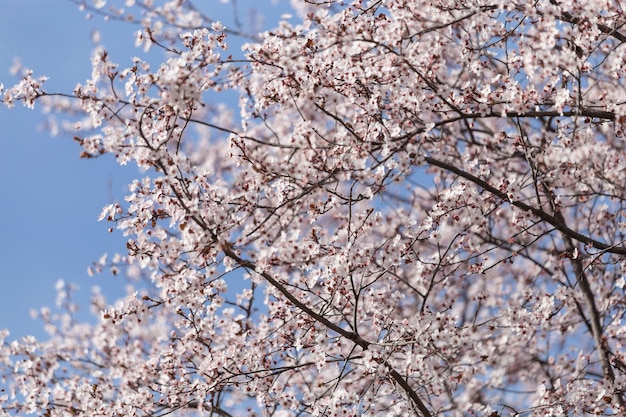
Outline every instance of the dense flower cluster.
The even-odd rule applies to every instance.
[[[96,324],[80,324],[44,309],[40,314],[51,340],[28,339],[0,344],[0,371],[10,389],[0,400],[0,416],[34,413],[47,416],[273,415],[352,416],[362,415],[525,416],[623,415],[626,409],[626,248],[625,239],[626,105],[626,12],[618,1],[357,0],[292,2],[298,15],[267,32],[247,37],[244,60],[229,55],[227,38],[245,35],[211,20],[189,2],[169,1],[159,5],[146,1],[126,1],[127,10],[99,2],[97,12],[141,24],[136,45],[168,52],[158,67],[139,57],[127,69],[110,61],[106,50],[94,51],[92,78],[69,94],[51,94],[27,70],[17,86],[0,89],[5,105],[42,103],[59,114],[86,115],[76,126],[84,158],[113,153],[121,164],[133,162],[150,172],[130,185],[127,202],[106,207],[100,215],[128,236],[127,253],[111,263],[150,282],[111,307],[96,293],[92,307],[100,317]],[[238,95],[239,114],[216,103],[224,93]],[[60,282],[61,296],[71,290]]]

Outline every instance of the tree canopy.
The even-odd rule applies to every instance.
[[[126,200],[104,208],[100,218],[128,237],[124,254],[101,264],[139,280],[134,294],[110,306],[100,295],[93,298],[94,323],[82,323],[42,310],[49,339],[4,340],[0,346],[0,370],[7,392],[0,399],[0,416],[24,415],[69,416],[261,415],[266,416],[552,416],[623,415],[626,405],[626,243],[626,158],[624,132],[626,121],[626,12],[619,1],[364,0],[292,1],[296,17],[285,17],[276,28],[259,34],[225,26],[192,1],[135,1],[117,5],[96,1],[81,7],[138,26],[136,59],[116,64],[102,47],[93,52],[91,77],[70,92],[47,92],[44,78],[25,68],[17,85],[0,87],[4,105],[42,106],[54,113],[62,129],[81,145],[84,159],[113,154],[120,164],[134,163],[148,171],[130,185]],[[241,53],[227,49],[231,38],[245,42]],[[159,63],[143,55],[159,50]],[[227,104],[226,96],[237,97],[238,107]]]

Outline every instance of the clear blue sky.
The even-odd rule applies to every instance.
[[[110,157],[94,160],[79,160],[80,147],[68,137],[53,137],[39,128],[46,118],[41,112],[28,110],[18,105],[12,110],[0,107],[0,190],[0,328],[8,328],[13,338],[29,334],[42,335],[41,325],[30,318],[30,309],[55,305],[54,285],[60,279],[80,285],[79,302],[85,307],[82,317],[86,317],[90,288],[99,285],[110,301],[124,294],[125,279],[105,274],[89,277],[86,272],[88,266],[104,253],[125,252],[125,239],[119,232],[107,233],[110,224],[96,221],[103,206],[124,197],[129,181],[140,175],[133,166],[121,167]],[[89,21],[70,0],[0,0],[0,82],[9,87],[16,79],[8,73],[15,57],[19,57],[23,65],[33,69],[36,75],[46,75],[51,78],[46,84],[46,91],[71,91],[77,82],[82,82],[90,76],[91,32],[97,29],[101,34],[101,42],[108,49],[113,60],[125,64],[139,52],[133,48],[135,27],[121,23],[103,21],[95,17]],[[246,21],[246,3],[271,13],[266,19],[266,27],[288,8],[286,1],[274,9],[270,0],[239,2],[240,20]],[[210,4],[206,11],[227,24],[232,20],[232,11],[218,0],[203,0],[197,3]]]

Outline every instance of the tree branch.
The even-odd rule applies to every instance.
[[[267,272],[257,272],[255,263],[241,257],[232,249],[232,245],[228,244],[222,244],[222,249],[225,255],[233,259],[236,263],[249,270],[254,271],[259,274],[271,285],[284,295],[293,305],[318,322],[347,339],[352,341],[364,350],[368,349],[370,343],[361,338],[358,334],[344,329],[313,310],[303,303],[295,296],[283,285]],[[425,417],[433,416],[414,390],[398,371],[396,371],[386,360],[384,365],[388,368],[390,375],[397,384],[402,387],[420,412]]]
[[[575,231],[570,228],[555,216],[549,214],[542,210],[520,201],[510,199],[508,194],[487,183],[487,182],[455,166],[431,157],[424,157],[426,163],[454,173],[470,181],[496,196],[525,211],[531,212],[542,220],[548,223],[567,236],[582,243],[610,253],[622,255],[626,255],[626,247],[615,244],[609,244],[599,241]]]

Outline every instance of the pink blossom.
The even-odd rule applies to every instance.
[[[0,399],[0,416],[24,414],[105,416],[210,413],[221,415],[405,415],[484,416],[623,415],[626,400],[624,216],[626,156],[624,142],[624,15],[617,2],[588,0],[487,3],[478,0],[477,1],[291,2],[295,12],[262,34],[246,34],[213,20],[187,2],[128,2],[119,15],[139,24],[136,46],[167,53],[157,65],[143,55],[118,65],[102,47],[93,51],[91,77],[71,93],[55,94],[43,89],[45,80],[24,69],[14,87],[0,87],[4,105],[42,103],[60,119],[59,132],[72,134],[87,159],[112,153],[120,164],[134,163],[148,172],[130,184],[125,202],[106,206],[99,215],[129,239],[121,255],[103,256],[89,271],[124,271],[131,279],[126,298],[108,303],[97,290],[93,297],[94,323],[76,322],[71,283],[58,282],[57,312],[37,311],[51,339],[8,341],[6,332],[0,332],[0,370],[8,388]],[[244,36],[244,54],[226,51]],[[111,13],[102,1],[93,3],[97,13]],[[221,101],[226,93],[234,97],[240,109]],[[141,22],[132,17],[133,6],[141,10]]]

